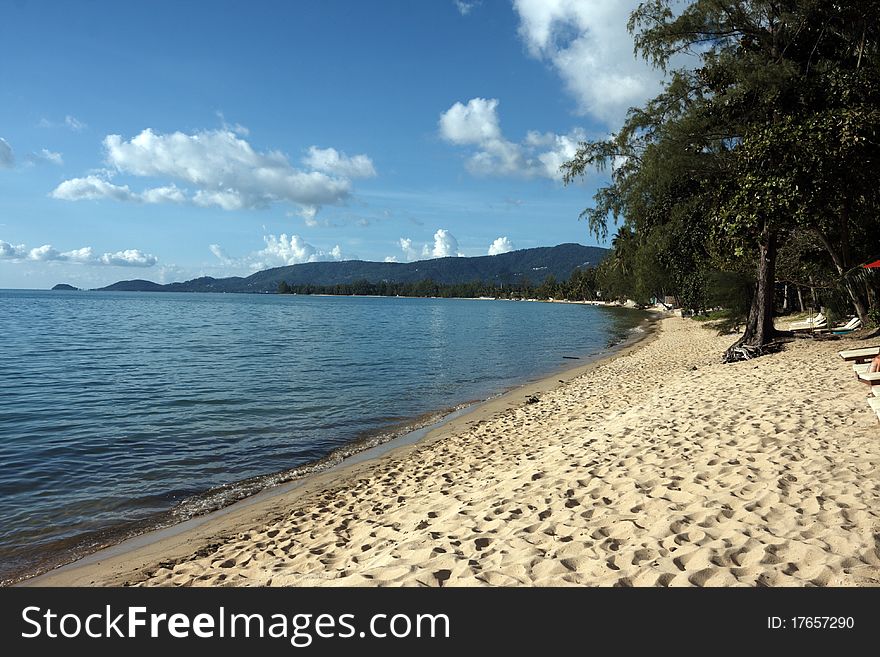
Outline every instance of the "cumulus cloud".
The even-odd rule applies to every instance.
[[[450,143],[461,146],[470,146],[476,148],[466,162],[467,169],[473,174],[529,177],[542,177],[560,180],[559,166],[574,156],[579,142],[585,140],[585,133],[577,128],[565,135],[530,131],[522,142],[516,144],[503,136],[497,111],[499,99],[472,98],[465,104],[457,102],[441,115],[439,122],[440,136]]]
[[[123,201],[136,199],[137,195],[133,194],[129,187],[116,185],[96,175],[89,175],[83,178],[75,178],[61,182],[52,192],[51,196],[57,199],[66,200],[91,200],[105,198],[109,198]]]
[[[0,137],[0,169],[10,169],[14,167],[15,159],[13,149],[4,138]]]
[[[460,252],[457,239],[446,229],[438,229],[433,237],[433,242],[426,243],[419,249],[410,238],[400,238],[398,243],[403,253],[404,260],[408,262],[421,258],[425,259],[442,257],[463,256],[464,254]],[[386,262],[391,260],[386,257]]]
[[[187,200],[183,191],[172,184],[172,185],[148,189],[140,194],[140,199],[146,203],[163,203],[167,202],[176,203],[183,203]]]
[[[92,247],[84,247],[63,252],[48,244],[29,249],[24,245],[13,245],[4,241],[0,240],[0,258],[20,262],[28,261],[35,262],[62,262],[87,265],[99,265],[133,267],[150,267],[158,264],[158,257],[145,253],[137,249],[129,249],[113,253],[95,254]]]
[[[384,258],[384,262],[389,263],[397,263],[399,259],[395,256],[387,256]]]
[[[0,240],[0,259],[17,259],[24,258],[27,254],[27,250],[24,244],[17,245],[13,245],[7,242]]]
[[[372,160],[365,154],[359,154],[351,157],[333,148],[322,149],[312,145],[302,163],[315,170],[334,175],[350,178],[367,178],[377,176]]]
[[[489,247],[487,254],[491,256],[497,255],[509,252],[514,250],[514,246],[507,236],[503,236],[495,239]]]
[[[117,135],[107,135],[103,143],[111,173],[170,180],[165,186],[134,193],[127,185],[117,185],[109,181],[111,176],[94,174],[62,182],[52,193],[53,197],[68,200],[107,198],[124,201],[186,203],[229,210],[265,207],[275,202],[285,202],[316,210],[322,205],[339,203],[350,195],[352,178],[376,175],[371,160],[365,155],[350,157],[333,149],[310,149],[310,159],[323,170],[304,171],[293,167],[285,155],[277,151],[257,151],[235,131],[228,128],[187,134],[180,132],[162,135],[148,128],[128,141]],[[193,187],[194,194],[175,186],[178,182]]]
[[[464,256],[459,250],[458,240],[447,230],[443,229],[439,229],[435,232],[433,247],[430,251],[430,255],[435,258],[457,256]]]
[[[400,238],[398,242],[400,247],[403,252],[404,259],[407,261],[411,261],[416,260],[419,256],[419,250],[414,247],[412,238]]]
[[[151,204],[170,202],[175,203],[182,203],[186,201],[185,193],[174,185],[153,188],[149,188],[140,193],[134,192],[126,185],[116,185],[100,175],[91,174],[83,178],[74,178],[61,182],[49,195],[57,199],[70,201],[85,200],[111,199],[119,201],[140,202]]]
[[[128,250],[119,251],[115,253],[105,253],[100,258],[101,263],[107,265],[133,267],[149,267],[157,264],[158,260],[155,256],[144,253],[136,249],[126,249]]]
[[[66,258],[58,251],[48,244],[31,249],[28,254],[28,259],[35,261],[46,261],[65,260]]]
[[[497,110],[499,99],[486,99],[477,97],[470,100],[465,106],[460,102],[456,102],[440,117],[439,124],[441,136],[452,143],[460,145],[481,144],[501,138],[501,133]]]
[[[639,0],[520,0],[514,0],[514,7],[520,19],[519,34],[532,57],[548,63],[558,73],[583,114],[589,114],[613,127],[620,125],[629,106],[640,105],[659,91],[662,74],[633,54],[633,40],[626,27],[630,13],[639,5]]]
[[[246,268],[256,271],[276,267],[310,262],[331,261],[340,261],[346,259],[339,244],[326,251],[318,248],[307,242],[300,236],[295,234],[288,236],[283,233],[279,236],[271,235],[264,236],[265,248],[240,258],[231,258],[220,245],[212,244],[208,247],[214,255],[225,265],[240,268]]]

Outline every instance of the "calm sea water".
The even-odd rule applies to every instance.
[[[368,434],[376,441],[435,412],[478,399],[575,363],[562,356],[593,357],[624,339],[643,316],[632,311],[576,305],[470,300],[194,294],[0,291],[0,581],[38,570],[145,529],[179,520],[229,503],[263,487],[305,472],[303,467]]]

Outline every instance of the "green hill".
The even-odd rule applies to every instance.
[[[269,269],[244,277],[217,278],[203,277],[184,282],[163,285],[143,280],[121,281],[100,289],[104,291],[138,291],[274,293],[282,281],[294,286],[299,285],[329,286],[350,283],[357,281],[411,283],[427,280],[442,284],[457,284],[478,281],[486,283],[504,284],[529,282],[536,285],[552,274],[558,281],[568,279],[574,270],[596,266],[607,253],[607,249],[569,243],[556,246],[520,250],[494,256],[440,258],[406,263],[390,263],[353,260],[349,261],[305,263]]]

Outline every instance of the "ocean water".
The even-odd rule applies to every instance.
[[[40,570],[153,527],[162,526],[223,506],[267,486],[325,467],[359,446],[373,444],[438,418],[443,412],[577,363],[563,356],[590,358],[623,341],[645,316],[634,311],[580,305],[474,300],[253,295],[0,291],[0,582]]]

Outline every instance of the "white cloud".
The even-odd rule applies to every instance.
[[[109,135],[104,140],[108,163],[120,171],[138,176],[169,177],[184,181],[199,188],[204,202],[215,202],[223,208],[260,207],[279,199],[307,205],[316,205],[337,202],[349,194],[350,184],[347,180],[333,179],[320,172],[305,172],[294,169],[283,154],[276,151],[258,153],[246,142],[230,131],[206,131],[190,135],[178,132],[163,136],[147,129],[129,141],[123,141],[119,135]],[[234,203],[227,202],[230,196],[238,200]]]
[[[463,256],[464,254],[460,252],[457,239],[446,229],[438,229],[433,236],[433,242],[423,244],[420,250],[415,244],[411,238],[399,238],[398,243],[403,253],[404,260],[408,262],[420,259],[425,259],[458,256]],[[386,262],[390,260],[386,257]]]
[[[246,201],[238,191],[230,188],[225,190],[211,191],[199,190],[194,196],[192,200],[194,204],[203,207],[210,207],[215,206],[228,211],[239,210],[247,206]]]
[[[185,269],[175,264],[169,264],[158,267],[157,279],[159,283],[164,284],[171,282],[184,280],[188,278],[192,278],[192,276],[188,276]]]
[[[639,105],[659,91],[662,74],[633,53],[633,40],[626,27],[630,13],[640,4],[638,0],[514,0],[514,7],[520,18],[519,34],[533,57],[550,64],[561,77],[567,89],[577,102],[580,113],[589,114],[615,128],[622,122],[629,107]]]
[[[222,262],[225,264],[230,264],[233,262],[232,260],[221,246],[217,244],[210,244],[209,247],[210,251]]]
[[[487,254],[491,256],[497,255],[509,252],[514,250],[514,246],[507,236],[497,237],[489,247]]]
[[[149,267],[157,264],[158,260],[155,256],[144,253],[136,249],[129,249],[112,253],[105,253],[100,258],[100,262],[106,265],[124,266],[131,267]]]
[[[397,263],[398,261],[397,257],[395,256],[387,256],[384,258],[384,262],[389,263]]]
[[[153,204],[166,202],[177,203],[183,203],[187,200],[184,192],[172,184],[172,185],[148,189],[141,193],[140,197],[144,202]]]
[[[0,259],[20,259],[26,257],[27,251],[25,245],[13,245],[7,242],[0,240]]]
[[[147,189],[140,193],[133,192],[127,185],[116,185],[100,175],[91,174],[83,178],[75,178],[64,181],[55,188],[50,194],[53,198],[72,201],[85,200],[111,199],[120,201],[139,202],[154,204],[167,202],[182,203],[186,201],[185,193],[174,185]],[[198,204],[198,198],[193,200]]]
[[[81,131],[87,127],[85,123],[79,120],[75,117],[70,115],[66,115],[64,120],[64,124],[70,129],[77,132]]]
[[[63,163],[63,157],[61,153],[51,151],[43,147],[38,153],[31,153],[26,156],[26,161],[31,165],[45,162],[61,166]]]
[[[4,138],[0,137],[0,169],[10,169],[14,167],[15,159],[13,149]]]
[[[0,259],[9,259],[14,261],[51,262],[64,262],[88,265],[99,265],[137,267],[149,267],[158,263],[158,258],[153,255],[147,254],[137,249],[131,249],[110,253],[105,253],[99,256],[94,254],[92,247],[84,247],[64,252],[60,252],[50,244],[45,244],[28,250],[25,245],[12,245],[0,239]]]
[[[220,120],[223,130],[234,132],[236,134],[242,136],[247,136],[251,133],[248,128],[236,122],[231,124],[227,122],[222,111],[217,111],[216,114]]]
[[[140,177],[163,178],[191,185],[195,190],[192,196],[172,183],[144,192],[134,192],[126,185],[116,185],[95,174],[64,181],[51,193],[54,197],[69,200],[107,198],[130,201],[186,203],[229,210],[265,207],[275,202],[285,202],[316,209],[322,205],[339,203],[350,195],[352,176],[376,175],[371,162],[365,154],[349,158],[333,149],[317,150],[316,155],[319,164],[336,175],[317,170],[305,171],[294,168],[285,155],[277,151],[259,152],[231,129],[185,133],[158,134],[148,128],[127,142],[118,135],[109,135],[103,140],[107,163],[116,172]]]
[[[265,248],[241,258],[231,258],[220,245],[212,244],[208,247],[214,255],[225,265],[240,268],[246,268],[256,271],[276,267],[310,262],[329,261],[340,261],[346,259],[340,246],[336,245],[327,252],[308,243],[301,237],[294,234],[289,237],[283,233],[279,236],[271,235],[264,236]]]
[[[66,258],[58,251],[48,244],[47,244],[31,249],[28,254],[28,259],[35,261],[46,261],[65,260]]]
[[[64,200],[90,200],[106,198],[123,201],[136,200],[137,195],[133,193],[127,185],[122,186],[116,185],[96,175],[89,175],[84,178],[75,178],[61,182],[51,193],[52,198]]]
[[[416,260],[419,256],[419,252],[413,245],[412,239],[408,238],[400,238],[398,242],[400,247],[403,252],[404,258],[407,261],[411,261]]]
[[[303,206],[298,214],[304,219],[306,226],[311,227],[315,227],[319,225],[319,223],[316,218],[318,210],[318,208],[314,206]]]
[[[501,131],[496,110],[499,103],[498,99],[486,99],[477,97],[468,101],[467,106],[457,101],[439,118],[440,135],[446,140],[458,145],[481,144],[501,138]]]
[[[72,115],[66,115],[63,121],[59,122],[52,121],[44,117],[37,123],[37,127],[42,128],[55,128],[64,127],[76,132],[80,132],[89,126]]]
[[[372,161],[366,154],[359,154],[351,157],[333,148],[322,149],[312,145],[302,163],[315,170],[348,178],[369,178],[377,175]]]
[[[69,251],[61,254],[64,259],[70,261],[84,263],[88,263],[93,260],[93,251],[92,247],[82,247],[82,248]]]
[[[562,178],[559,169],[560,165],[574,156],[579,142],[585,140],[585,133],[580,129],[574,129],[566,135],[530,131],[521,143],[511,142],[503,136],[497,112],[499,101],[494,99],[473,98],[465,105],[457,102],[440,116],[439,127],[441,137],[453,144],[465,146],[476,146],[476,151],[467,159],[466,166],[473,175],[493,175],[531,177],[544,177],[557,180]]]
[[[437,258],[455,256],[464,256],[459,250],[458,240],[447,230],[443,229],[438,229],[434,236],[434,244],[431,252],[431,256]]]
[[[459,12],[463,16],[467,15],[480,3],[473,1],[469,2],[462,0],[454,0],[454,3]]]

